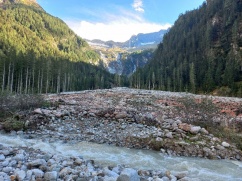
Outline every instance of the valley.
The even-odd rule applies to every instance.
[[[89,40],[79,36],[62,20],[49,14],[34,0],[0,0],[0,171],[0,181],[127,181],[197,181],[218,180],[241,181],[242,175],[242,27],[242,0],[206,0],[196,9],[180,14],[172,27],[151,33],[141,33],[131,36],[126,42],[104,41],[97,39]],[[127,16],[122,21],[131,16],[133,21],[154,27],[143,19],[146,12],[142,1],[134,1],[132,5],[132,13],[111,7]],[[78,14],[86,14],[93,17],[93,22],[86,22],[88,26],[107,26],[102,23],[93,23],[100,15],[95,8],[95,13],[79,7]],[[116,16],[108,16],[112,26],[121,19]],[[79,21],[77,26],[80,27],[83,21]],[[99,1],[93,1],[92,6]],[[95,28],[95,32],[102,31]],[[107,18],[106,13],[101,14]],[[114,23],[110,19],[115,19]]]

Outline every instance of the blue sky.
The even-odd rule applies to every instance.
[[[68,0],[70,1],[62,0],[36,0],[48,13],[65,21],[74,32],[83,38],[90,39],[99,39],[107,41],[111,40],[123,42],[129,39],[133,35],[140,33],[146,33],[158,31],[161,29],[166,29],[173,25],[175,21],[181,13],[198,8],[205,0]]]

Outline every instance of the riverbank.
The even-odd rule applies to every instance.
[[[130,148],[159,150],[163,154],[174,156],[178,156],[197,157],[213,159],[229,159],[241,161],[242,157],[242,153],[234,144],[216,137],[201,126],[197,126],[186,122],[177,114],[178,98],[191,96],[201,100],[201,96],[196,96],[191,94],[156,91],[139,90],[123,88],[114,88],[116,89],[104,90],[84,91],[76,93],[65,93],[57,95],[47,95],[46,99],[56,103],[54,107],[36,109],[30,114],[26,115],[25,123],[29,129],[24,132],[13,133],[22,135],[26,139],[38,139],[47,143],[59,142],[75,144],[84,141]],[[108,175],[99,167],[100,171],[99,175],[90,175],[83,177],[72,172],[67,171],[67,173],[63,178],[60,173],[62,169],[71,167],[70,162],[75,163],[76,158],[68,158],[69,165],[63,165],[57,172],[52,173],[61,179],[68,180],[69,177],[75,180],[80,178],[88,180],[93,179],[105,180],[104,177]],[[158,180],[160,179],[179,180],[181,176],[174,175],[170,174],[170,170],[161,171],[159,175],[145,174],[141,171],[137,171],[131,170],[132,174],[139,176],[144,180]],[[215,102],[222,107],[223,113],[237,112],[236,106],[242,103],[241,99],[235,98],[222,98],[216,97]],[[34,155],[36,151],[23,148],[11,148],[15,150],[13,157],[19,152],[23,155]],[[45,173],[54,171],[49,168],[41,169],[39,164],[31,168],[42,170],[41,178],[46,177]],[[79,167],[84,167],[94,163],[83,159]],[[14,160],[11,155],[2,153],[3,162],[7,159]],[[27,165],[27,169],[20,169],[21,173],[25,172],[25,177],[27,180],[27,170],[30,170]],[[226,122],[222,113],[216,118]],[[117,174],[115,180],[125,167],[122,167]],[[53,159],[53,155],[48,159],[44,159],[47,165],[49,159]],[[11,171],[7,175],[17,175],[15,172]],[[12,149],[3,147],[2,150]],[[114,170],[109,168],[106,172]],[[22,168],[21,164],[16,168]],[[32,176],[36,176],[32,171]],[[184,173],[182,177],[187,177]],[[36,161],[30,159],[30,162]]]

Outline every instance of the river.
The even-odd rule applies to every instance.
[[[177,157],[173,157],[164,155],[159,152],[148,150],[141,150],[124,148],[101,144],[98,144],[86,142],[81,142],[77,144],[73,144],[57,142],[52,143],[44,142],[40,140],[34,139],[26,139],[20,136],[13,136],[2,134],[0,136],[0,143],[6,146],[21,146],[30,147],[44,151],[53,154],[59,154],[65,156],[81,156],[87,159],[91,159],[96,161],[94,162],[104,165],[111,165],[124,164],[130,167],[138,169],[157,170],[170,170],[171,173],[176,172],[188,172],[188,176],[191,178],[198,178],[205,181],[211,180],[218,181],[225,180],[238,181],[242,181],[242,162],[225,160],[211,160],[199,158]]]

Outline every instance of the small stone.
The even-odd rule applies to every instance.
[[[138,124],[137,127],[142,129],[143,127],[144,129],[144,125],[142,124]]]
[[[186,123],[182,123],[178,125],[178,128],[184,131],[189,132],[191,129],[191,125]]]
[[[180,172],[173,175],[175,175],[175,176],[178,180],[183,178],[187,176],[188,172]]]
[[[122,124],[121,129],[125,129],[127,126],[128,125],[123,125]]]
[[[127,113],[125,112],[119,112],[121,113],[117,113],[115,116],[116,119],[123,119],[127,117]]]
[[[82,159],[78,158],[76,158],[74,162],[75,165],[82,165],[83,161]]]
[[[242,159],[241,158],[241,157],[238,153],[235,158],[238,160]]]
[[[13,170],[13,168],[11,167],[4,167],[3,170],[3,172],[8,173],[12,172]]]
[[[15,175],[11,175],[10,178],[11,181],[15,181],[16,180],[16,176]]]
[[[118,181],[140,181],[140,179],[138,175],[137,171],[131,168],[125,168],[121,173],[117,180]]]
[[[9,162],[10,161],[6,160],[2,162],[2,166],[5,167],[7,167],[9,163]]]
[[[18,181],[23,181],[26,176],[26,172],[22,170],[18,170],[20,171],[16,171],[15,174]]]
[[[165,134],[166,137],[172,139],[173,138],[172,133],[173,132],[169,132]]]
[[[26,179],[29,180],[31,179],[33,173],[32,170],[28,170],[26,174]]]
[[[156,139],[157,142],[162,142],[164,140],[162,138],[158,137]]]
[[[17,161],[24,161],[25,160],[25,156],[22,154],[18,154],[13,158]]]
[[[225,148],[225,147],[221,145],[218,145],[214,147],[218,150],[224,150]]]
[[[47,165],[46,161],[43,159],[37,159],[33,161],[29,164],[34,167],[38,167],[42,165]]]
[[[191,126],[190,133],[195,134],[197,134],[201,129],[201,127],[199,126]]]
[[[209,132],[204,128],[203,128],[199,131],[204,134],[209,134]]]
[[[222,142],[222,146],[226,148],[230,147],[230,144],[226,142]]]
[[[112,177],[117,178],[119,176],[116,172],[109,170],[106,166],[103,170],[103,173],[109,177]]]
[[[172,129],[177,129],[178,127],[177,123],[174,122],[172,125]]]
[[[46,172],[44,176],[44,179],[47,181],[56,181],[57,179],[57,172],[55,171],[51,171],[53,172]]]
[[[44,172],[42,170],[38,169],[32,169],[33,175],[35,175],[36,178],[42,178],[44,176]]]
[[[169,178],[165,176],[166,177],[162,177],[162,180],[165,181],[170,181],[170,179]]]
[[[0,154],[0,161],[4,161],[5,160],[5,156],[2,154]]]
[[[166,171],[165,174],[165,176],[169,178],[170,179],[171,179],[171,175],[170,171]]]
[[[72,174],[72,169],[68,167],[66,167],[62,169],[59,174],[61,178],[64,178],[65,176],[70,174],[71,172]]]
[[[34,113],[37,114],[43,114],[40,108],[38,108],[34,110]]]
[[[17,131],[18,136],[19,135],[23,135],[23,131]]]

